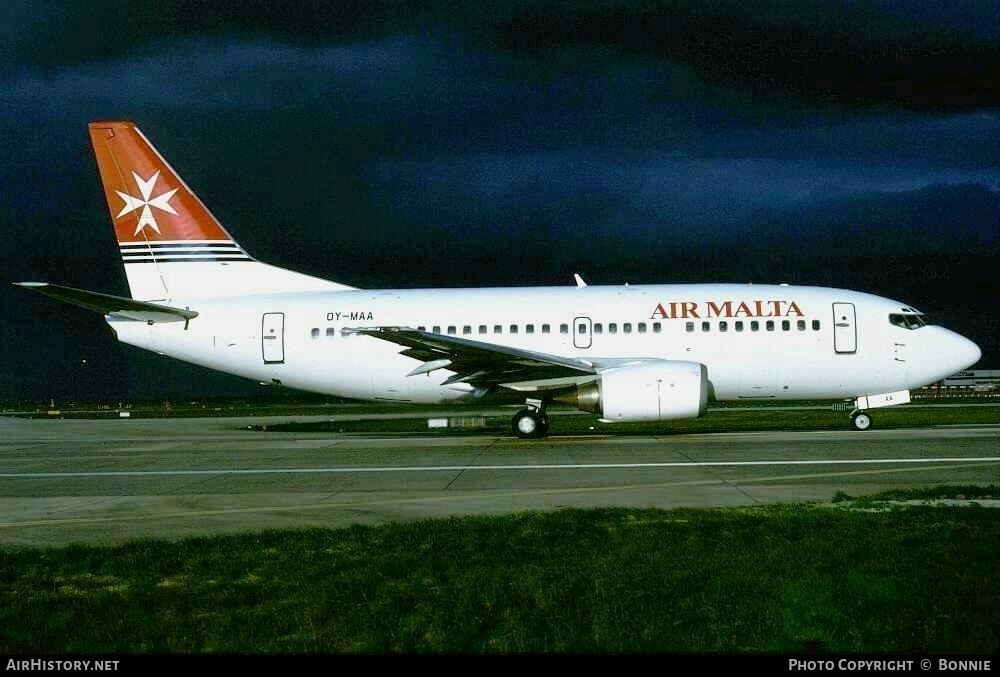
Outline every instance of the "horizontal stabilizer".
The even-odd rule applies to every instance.
[[[45,283],[33,282],[21,282],[14,285],[30,289],[64,302],[108,315],[144,322],[172,322],[187,321],[198,316],[196,311],[171,307],[105,294]]]

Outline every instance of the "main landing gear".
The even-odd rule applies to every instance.
[[[544,437],[548,434],[549,426],[549,416],[544,410],[544,401],[528,399],[526,403],[526,408],[519,411],[512,417],[512,433],[520,439],[535,439]]]
[[[856,430],[863,431],[868,430],[872,425],[872,416],[866,411],[855,410],[850,416],[852,424]]]

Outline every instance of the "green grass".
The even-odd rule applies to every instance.
[[[337,530],[280,531],[169,542],[141,541],[119,546],[0,550],[0,653],[43,652],[790,652],[817,649],[840,652],[994,653],[1000,650],[1000,514],[990,509],[913,507],[876,513],[845,511],[811,504],[754,508],[670,511],[610,509],[460,518]]]
[[[701,418],[655,423],[602,424],[596,416],[584,414],[552,416],[550,434],[558,435],[577,434],[654,434],[659,435],[743,431],[810,430],[841,430],[851,428],[847,412],[835,412],[825,409],[795,410],[775,410],[762,406],[751,410],[711,411]],[[875,430],[917,426],[1000,423],[1000,407],[985,407],[979,406],[930,408],[901,406],[872,411]],[[435,435],[462,434],[467,431],[446,429],[428,430],[426,417],[408,419],[362,419],[342,421],[273,424],[265,427],[269,432],[424,432]],[[510,417],[488,416],[485,431],[510,435]]]

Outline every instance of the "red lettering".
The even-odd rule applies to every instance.
[[[653,313],[650,317],[650,319],[671,319],[671,317],[666,311],[661,303],[657,304],[656,308]]]
[[[682,307],[682,318],[696,318],[700,319],[700,316],[697,311],[697,304],[693,302],[683,302]]]
[[[736,317],[752,317],[753,315],[751,309],[747,306],[746,302],[740,302],[740,303],[733,316]]]
[[[708,311],[707,317],[713,317],[713,312],[715,317],[732,317],[732,302],[728,301],[724,302],[721,307],[712,301],[707,301]]]
[[[796,315],[803,318],[804,314],[793,300],[790,304],[786,315],[790,315],[794,313]]]

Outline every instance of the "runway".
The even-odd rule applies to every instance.
[[[538,442],[493,435],[427,436],[394,434],[270,433],[239,429],[268,420],[256,419],[40,420],[0,418],[0,545],[59,545],[71,542],[112,543],[134,538],[174,538],[270,528],[335,527],[458,515],[594,506],[675,507],[733,506],[804,500],[830,500],[838,490],[858,496],[888,489],[950,484],[1000,483],[1000,424],[890,430],[639,435],[554,436]]]

